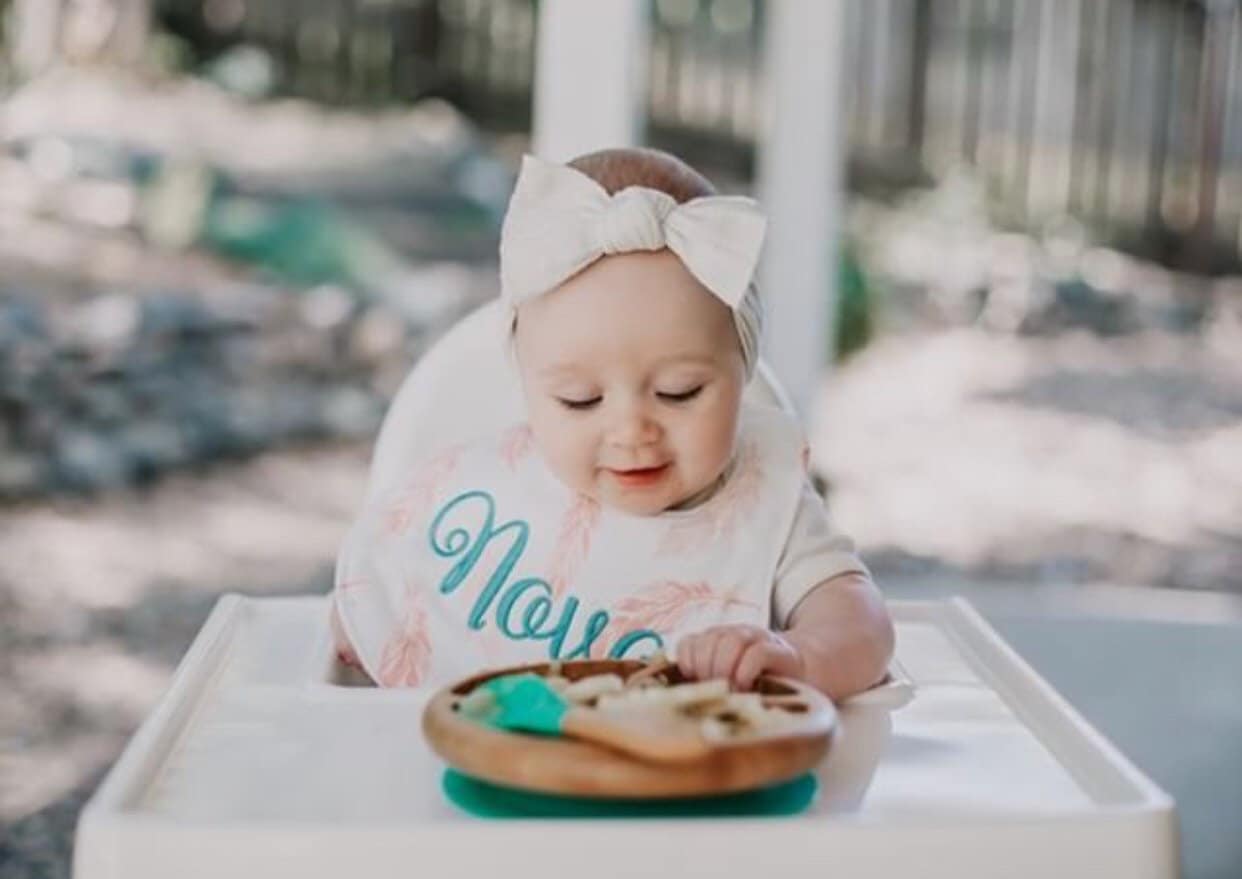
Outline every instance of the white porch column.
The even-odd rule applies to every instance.
[[[640,145],[643,136],[648,46],[648,3],[637,0],[541,0],[539,12],[533,110],[533,152],[546,160],[564,161],[582,153],[607,147]]]
[[[17,0],[11,11],[14,28],[13,55],[18,71],[24,76],[33,76],[42,72],[54,62],[59,54],[64,0]]]
[[[757,191],[771,219],[759,281],[767,310],[766,356],[802,415],[809,418],[816,387],[831,358],[842,209],[845,122],[841,117],[841,61],[844,50],[845,0],[770,0],[764,49],[766,118],[759,143]]]

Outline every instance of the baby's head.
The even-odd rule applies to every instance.
[[[733,456],[741,397],[756,356],[760,313],[751,278],[764,223],[751,203],[737,198],[695,203],[705,208],[723,201],[708,226],[732,225],[733,241],[722,241],[709,230],[679,218],[682,231],[660,229],[659,224],[679,205],[716,194],[708,181],[678,159],[653,150],[622,149],[590,154],[569,163],[588,180],[559,167],[542,166],[561,193],[548,193],[548,228],[543,228],[542,188],[528,181],[520,206],[515,194],[502,247],[502,278],[513,287],[526,287],[526,296],[509,296],[514,307],[513,344],[535,442],[554,474],[575,491],[630,514],[652,515],[682,504],[713,488]],[[665,193],[670,199],[634,193],[580,210],[574,186],[587,203],[636,187]],[[543,293],[531,274],[546,271],[548,262],[569,259]],[[674,240],[695,239],[676,248],[684,254],[692,246],[705,256],[683,260],[672,248]],[[717,279],[726,292],[713,292],[699,278]],[[587,252],[603,237],[606,256]],[[719,258],[730,247],[743,255]],[[725,304],[731,295],[739,307]]]

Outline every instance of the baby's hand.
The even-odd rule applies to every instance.
[[[804,672],[802,655],[793,643],[780,633],[758,626],[738,624],[714,627],[680,641],[677,648],[677,663],[682,672],[692,678],[703,680],[717,678],[727,679],[738,689],[749,690],[761,673],[766,672],[800,679]]]

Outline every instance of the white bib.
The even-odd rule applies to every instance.
[[[547,469],[525,425],[448,450],[414,470],[403,484],[364,509],[346,539],[337,561],[335,597],[343,625],[357,656],[371,677],[383,686],[441,686],[487,667],[558,659],[639,657],[663,650],[671,655],[679,638],[711,626],[733,623],[769,625],[772,582],[792,523],[805,474],[805,444],[799,427],[787,414],[767,407],[743,406],[735,460],[724,486],[695,508],[639,517],[607,508],[570,490]]]

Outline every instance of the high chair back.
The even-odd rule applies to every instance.
[[[445,333],[412,368],[399,389],[383,421],[372,458],[368,487],[368,497],[389,487],[414,464],[449,446],[502,428],[524,418],[524,403],[520,384],[506,344],[505,309],[497,299],[473,311]],[[761,360],[744,394],[744,399],[793,411],[789,399],[768,366]]]

